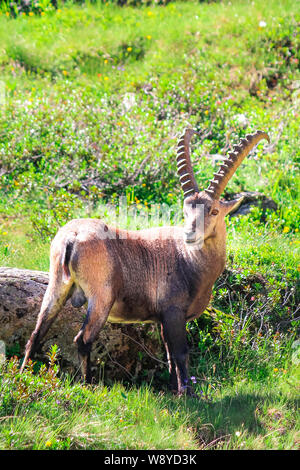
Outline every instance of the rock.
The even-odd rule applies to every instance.
[[[265,218],[265,213],[267,209],[277,211],[277,205],[274,200],[265,196],[264,194],[259,192],[244,191],[242,192],[233,194],[229,194],[225,195],[225,199],[228,200],[237,199],[243,196],[244,198],[242,202],[235,212],[231,213],[230,216],[244,215],[249,213],[252,207],[257,206],[261,207],[263,212],[262,215],[263,221]]]
[[[167,367],[163,362],[164,352],[156,324],[123,325],[107,323],[99,335],[99,339],[95,341],[91,357],[93,376],[97,379],[101,376],[112,380],[119,379],[135,379],[143,368],[143,378],[147,379],[151,378],[156,370]],[[22,356],[26,344],[35,325],[44,293],[48,284],[48,273],[14,268],[0,267],[0,341],[5,343],[6,350],[15,349],[18,344]],[[73,375],[79,375],[79,365],[76,346],[73,341],[81,326],[86,313],[85,308],[75,309],[68,300],[47,334],[39,352],[35,356],[35,360],[45,360],[45,354],[52,344],[57,344],[60,349],[61,361],[60,360],[61,369]]]

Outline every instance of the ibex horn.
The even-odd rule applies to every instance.
[[[198,132],[193,129],[186,129],[183,135],[179,139],[177,147],[177,168],[180,180],[181,185],[184,193],[184,197],[185,197],[199,191],[194,175],[191,162],[190,153],[190,142],[193,135]]]
[[[219,199],[227,184],[233,175],[244,159],[250,152],[253,148],[261,139],[266,139],[269,143],[270,141],[268,134],[262,131],[258,131],[253,134],[249,134],[240,140],[240,142],[238,145],[234,145],[233,151],[229,153],[228,158],[224,159],[217,173],[214,173],[214,178],[210,182],[208,188],[204,190],[208,194],[214,199]]]

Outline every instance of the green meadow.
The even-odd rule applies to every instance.
[[[261,142],[229,182],[223,197],[230,198],[243,191],[257,192],[276,203],[273,209],[254,205],[246,215],[227,217],[227,264],[225,272],[215,285],[211,305],[201,318],[186,325],[191,346],[190,369],[198,399],[172,396],[167,390],[167,377],[148,383],[102,383],[86,387],[59,369],[58,351],[53,347],[45,364],[38,369],[30,364],[22,377],[18,370],[23,351],[8,351],[7,360],[0,365],[0,449],[298,449],[300,441],[298,405],[299,401],[299,155],[300,93],[300,3],[288,0],[263,2],[240,0],[207,2],[185,1],[156,2],[130,1],[122,7],[114,1],[51,4],[48,0],[33,2],[25,10],[19,1],[12,3],[2,0],[0,4],[0,265],[48,271],[50,242],[60,226],[75,217],[100,217],[112,223],[112,208],[118,208],[119,198],[125,196],[128,206],[136,208],[138,225],[142,228],[154,205],[182,206],[183,197],[176,171],[176,142],[183,129],[190,126],[200,131],[192,140],[192,160],[199,187],[206,188],[222,157],[246,134],[259,129],[269,133],[271,144]],[[182,215],[174,214],[170,223],[182,224]],[[124,226],[133,223],[130,215]]]

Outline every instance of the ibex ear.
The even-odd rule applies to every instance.
[[[244,196],[243,196],[239,198],[231,201],[222,201],[222,205],[225,209],[225,215],[236,211],[244,199]]]

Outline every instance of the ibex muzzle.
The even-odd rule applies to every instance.
[[[76,308],[87,302],[87,315],[82,327],[74,340],[77,344],[83,377],[87,382],[91,382],[90,353],[92,345],[106,321],[125,323],[144,322],[156,322],[161,324],[161,331],[168,359],[172,390],[180,394],[190,390],[187,368],[188,348],[186,333],[186,322],[200,316],[208,305],[214,282],[224,269],[226,254],[225,249],[226,241],[225,216],[239,204],[241,200],[226,202],[220,200],[221,193],[238,167],[254,146],[263,138],[269,140],[267,134],[259,131],[242,139],[221,165],[207,189],[199,193],[192,168],[190,156],[190,141],[194,131],[188,128],[179,140],[177,158],[178,173],[184,194],[185,227],[162,227],[136,231],[126,231],[109,227],[103,221],[95,219],[82,219],[72,220],[59,230],[51,245],[50,256],[50,278],[35,328],[27,344],[22,370],[68,298]]]

